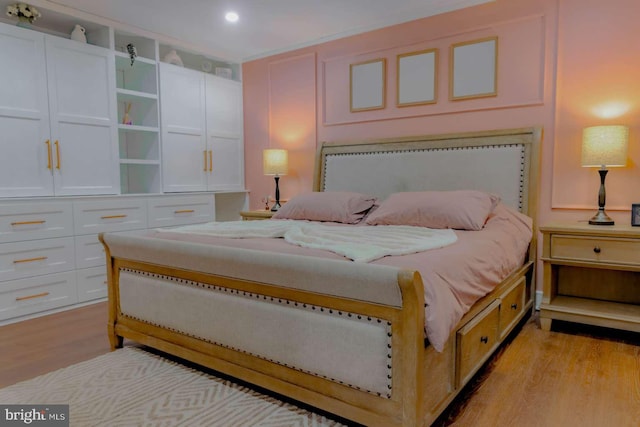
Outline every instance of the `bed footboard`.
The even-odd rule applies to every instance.
[[[331,412],[367,425],[404,426],[421,425],[424,345],[424,293],[419,273],[393,268],[278,254],[266,254],[230,248],[216,248],[172,242],[177,247],[155,246],[153,239],[138,236],[102,235],[101,239],[107,251],[109,286],[109,332],[112,348],[122,346],[122,338],[132,339]]]

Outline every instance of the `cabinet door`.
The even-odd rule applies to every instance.
[[[55,195],[117,194],[119,190],[119,165],[117,139],[115,88],[115,71],[113,65],[113,53],[106,49],[69,40],[46,36],[46,44],[50,115],[54,157],[54,177]]]
[[[211,172],[208,176],[208,190],[242,190],[244,187],[244,176],[243,163],[244,163],[242,139],[237,137],[230,137],[210,135],[208,139],[209,143],[209,148],[212,152],[211,159]]]
[[[208,176],[208,190],[236,190],[244,188],[244,164],[242,106],[242,91],[240,82],[234,81],[211,75],[206,75],[206,118],[208,141],[208,148],[211,152],[211,159],[210,172]]]
[[[207,189],[208,155],[206,148],[205,117],[205,81],[202,73],[182,68],[170,64],[160,63],[160,87],[162,142],[163,176],[163,188],[165,192],[203,191]]]
[[[206,103],[207,131],[214,134],[232,136],[240,136],[243,132],[242,91],[241,83],[234,81],[211,75],[206,75]]]
[[[0,129],[2,134],[0,160],[0,197],[53,195],[52,171],[49,161],[47,141],[49,137],[49,115],[47,99],[47,82],[43,35],[36,32],[0,23],[0,51],[3,55],[0,63]]]

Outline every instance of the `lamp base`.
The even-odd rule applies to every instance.
[[[600,209],[589,221],[589,224],[594,225],[613,225],[615,224],[613,219],[612,219],[605,213],[604,209]]]

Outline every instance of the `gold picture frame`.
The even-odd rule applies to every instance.
[[[450,48],[449,79],[449,99],[453,101],[497,96],[498,92],[498,37],[494,36],[453,44]]]
[[[378,58],[371,60],[350,64],[350,112],[356,112],[367,111],[379,109],[384,109],[386,105],[386,58]]]
[[[417,51],[397,55],[396,63],[397,74],[396,83],[396,105],[399,107],[433,104],[437,102],[437,88],[438,74],[439,52],[440,51],[436,48]]]

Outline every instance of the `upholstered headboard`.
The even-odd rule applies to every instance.
[[[314,190],[319,191],[353,191],[373,195],[382,200],[394,192],[407,191],[472,189],[486,191],[500,196],[503,202],[535,218],[538,168],[538,158],[541,129],[537,128],[397,138],[378,140],[323,143],[318,152]]]

